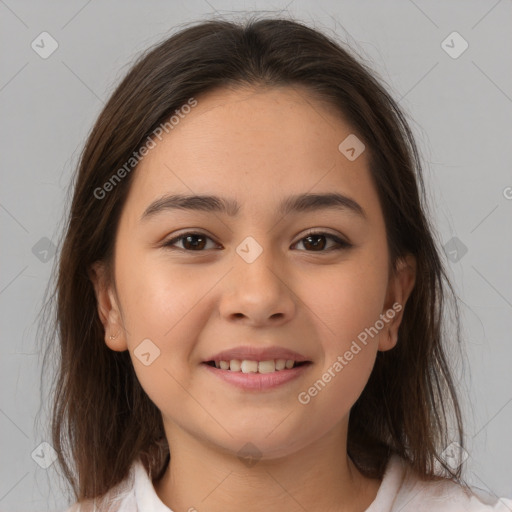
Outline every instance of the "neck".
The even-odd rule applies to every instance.
[[[153,484],[161,501],[173,510],[224,512],[239,511],[241,506],[248,512],[264,510],[268,512],[287,510],[294,510],[350,512],[364,512],[375,498],[381,481],[367,478],[360,473],[346,453],[346,428],[336,428],[317,441],[289,455],[274,459],[240,460],[236,453],[229,453],[190,436],[181,430],[173,428],[172,444],[170,463],[162,478]]]

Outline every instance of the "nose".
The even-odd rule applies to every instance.
[[[270,325],[275,326],[289,321],[295,313],[297,298],[292,289],[291,279],[287,274],[286,269],[276,263],[275,254],[269,249],[263,249],[255,259],[245,257],[243,250],[233,256],[233,268],[226,277],[223,294],[220,305],[220,314],[226,319],[256,326]],[[254,250],[253,246],[250,250]]]

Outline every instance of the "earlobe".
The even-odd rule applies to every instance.
[[[118,351],[124,351],[128,349],[126,339],[125,329],[123,327],[122,320],[117,306],[115,297],[111,297],[111,308],[108,315],[108,323],[105,329],[105,343],[111,350]],[[109,295],[114,293],[110,290],[108,290]]]
[[[103,262],[96,262],[90,268],[89,275],[94,287],[96,298],[99,318],[104,328],[104,337],[106,345],[112,350],[117,351],[123,351],[127,350],[125,331],[122,326],[122,319],[117,299],[109,278],[107,270]]]

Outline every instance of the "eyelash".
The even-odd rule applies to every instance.
[[[336,251],[350,249],[353,245],[332,234],[315,230],[308,232],[300,239],[294,245],[303,241],[310,236],[324,236],[327,238],[332,240],[338,244],[338,247],[334,247],[326,250],[316,251],[303,251],[306,252],[320,252],[318,253]],[[189,236],[200,236],[212,240],[212,238],[205,234],[200,232],[186,232],[164,243],[163,246],[171,250],[180,250],[186,252],[203,252],[206,250],[199,250],[197,251],[185,249],[177,247],[172,247],[175,243],[184,239]]]

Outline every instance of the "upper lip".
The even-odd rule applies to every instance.
[[[275,360],[279,359],[292,360],[299,362],[309,361],[309,359],[302,355],[292,350],[277,346],[271,347],[238,346],[233,348],[224,350],[212,356],[203,362],[216,361],[245,360],[260,361]]]

